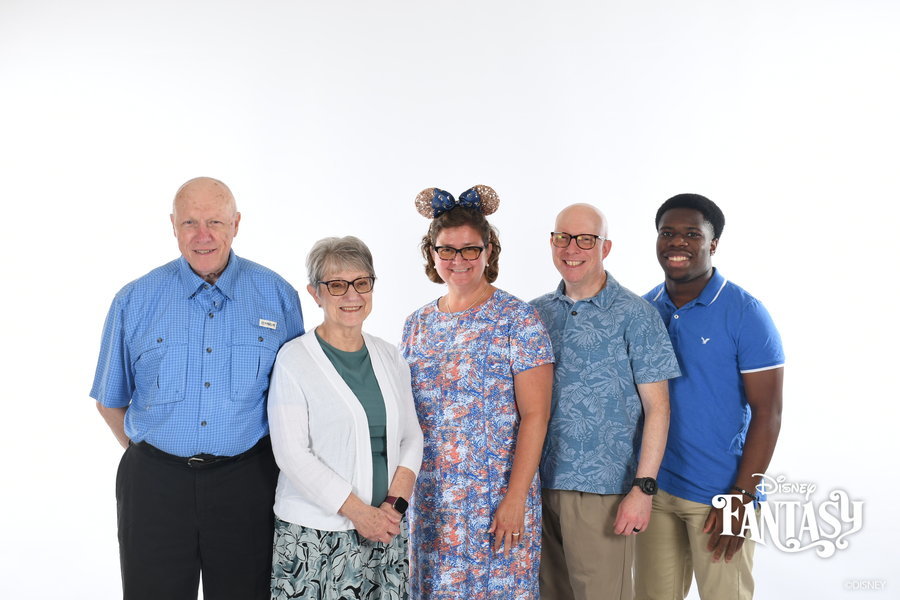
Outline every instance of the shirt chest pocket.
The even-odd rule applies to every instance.
[[[187,344],[181,341],[158,338],[140,352],[133,365],[135,381],[135,401],[146,406],[166,404],[183,400],[186,386],[187,360]]]
[[[238,336],[232,346],[231,353],[231,401],[241,403],[254,404],[260,401],[268,388],[270,375],[275,358],[280,345],[280,340],[275,336],[255,334]]]

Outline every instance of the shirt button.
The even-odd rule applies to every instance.
[[[201,421],[200,425],[205,427],[207,425],[207,421]]]
[[[679,315],[678,314],[674,314],[676,315],[673,315],[674,320],[675,319],[679,319]]]
[[[209,388],[211,384],[210,382],[205,382],[204,385],[207,388]]]
[[[204,284],[203,287],[203,289],[209,289],[209,284]]]
[[[208,316],[211,318],[215,317],[214,316],[214,313],[210,312]]]
[[[571,311],[571,315],[573,316],[577,316],[577,311],[573,311],[575,310]]]
[[[206,352],[209,353],[213,352],[211,347],[207,347],[209,348],[206,348]]]
[[[157,343],[159,343],[163,342],[163,338],[157,338]]]
[[[258,337],[258,341],[260,342],[264,341],[264,338],[262,337]]]

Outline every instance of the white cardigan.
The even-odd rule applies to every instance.
[[[283,345],[273,367],[268,395],[268,415],[274,454],[281,471],[277,487],[274,511],[282,520],[320,530],[339,531],[354,529],[353,522],[337,513],[351,492],[367,503],[372,503],[372,464],[368,420],[360,402],[338,373],[322,349],[313,330]],[[416,415],[412,395],[409,369],[396,347],[379,338],[363,333],[375,375],[384,398],[387,420],[387,458],[389,485],[398,466],[403,466],[418,474],[423,452],[423,437]]]

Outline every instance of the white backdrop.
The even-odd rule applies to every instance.
[[[836,487],[865,502],[864,527],[832,558],[758,547],[756,571],[758,598],[845,597],[858,581],[882,581],[887,589],[865,597],[897,597],[892,540],[896,535],[896,455],[895,322],[900,120],[900,6],[891,0],[562,2],[502,1],[305,2],[0,0],[0,184],[5,230],[1,238],[4,411],[0,432],[4,503],[0,519],[0,597],[114,598],[120,595],[113,486],[120,450],[88,397],[103,318],[118,288],[178,254],[167,219],[172,195],[184,180],[201,174],[221,178],[233,188],[244,218],[234,249],[305,287],[303,261],[313,241],[327,235],[357,234],[372,246],[379,279],[368,330],[396,342],[405,315],[443,292],[423,276],[416,246],[428,223],[413,210],[413,197],[424,187],[437,186],[457,194],[477,182],[494,186],[502,198],[495,222],[503,243],[499,286],[528,300],[557,285],[546,240],[557,210],[574,201],[593,201],[610,217],[613,249],[606,265],[624,285],[642,294],[662,279],[654,254],[653,216],[658,205],[676,192],[699,192],[720,203],[728,221],[715,259],[724,274],[764,301],[781,330],[788,354],[783,430],[770,473],[817,484],[821,493]],[[303,299],[308,326],[320,321],[315,305]]]

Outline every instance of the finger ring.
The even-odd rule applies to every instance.
[[[521,534],[518,532],[512,532],[511,535],[514,536],[518,536]]]
[[[641,530],[637,528],[633,528],[633,532],[635,533],[639,533]]]

